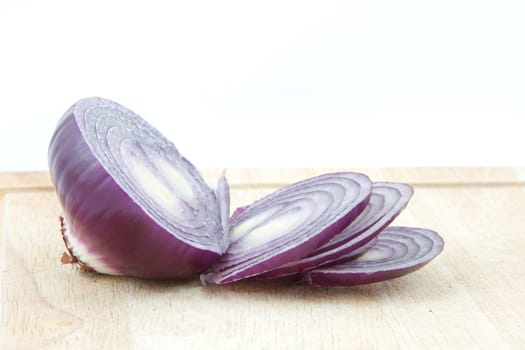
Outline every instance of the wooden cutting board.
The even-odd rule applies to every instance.
[[[408,182],[415,187],[415,196],[395,224],[433,228],[441,233],[447,243],[443,254],[421,270],[396,280],[345,289],[314,288],[295,284],[289,281],[248,281],[222,286],[201,286],[198,280],[160,282],[83,273],[69,265],[61,265],[59,261],[64,248],[58,229],[58,217],[61,211],[47,173],[0,174],[0,247],[1,349],[258,349],[508,349],[525,348],[525,169],[509,168],[399,168],[395,169],[356,169],[367,173],[372,179]],[[248,203],[288,183],[334,169],[233,169],[228,172],[232,187],[232,208]],[[211,170],[203,173],[208,180],[216,179],[220,171]]]

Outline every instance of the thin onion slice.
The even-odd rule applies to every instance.
[[[229,192],[225,176],[221,177],[216,193],[207,185],[196,168],[178,152],[175,146],[150,125],[130,110],[114,102],[99,98],[88,98],[79,101],[68,110],[59,122],[49,147],[49,168],[65,217],[62,228],[63,237],[68,251],[62,261],[80,264],[85,269],[102,273],[158,279],[182,278],[196,274],[207,268],[223,254],[228,247],[227,220],[229,213]]]
[[[367,251],[354,260],[308,271],[302,274],[302,281],[308,285],[335,287],[341,287],[378,282],[403,276],[424,266],[441,253],[444,247],[444,241],[436,232],[427,229],[404,227],[388,227],[379,234],[377,242]]]
[[[305,257],[282,266],[261,276],[262,277],[271,279],[283,277],[299,273],[338,261],[350,259],[360,252],[353,253],[371,241],[387,226],[395,219],[406,206],[413,194],[413,188],[407,184],[386,182],[375,182],[373,185],[370,199],[366,207],[356,219],[347,227],[341,232],[336,235],[328,242],[322,246],[316,249]]]
[[[377,243],[378,239],[377,234],[374,238],[366,243],[344,255],[339,258],[334,262],[330,265],[340,264],[338,263],[347,262],[353,260],[362,255]]]
[[[230,221],[231,245],[226,253],[211,269],[207,274],[201,276],[201,282],[219,284],[232,282],[261,274],[289,262],[297,260],[331,239],[357,217],[367,204],[370,197],[372,183],[366,175],[356,173],[344,172],[322,175],[299,182],[279,190],[261,199],[250,205],[237,210],[232,216]]]

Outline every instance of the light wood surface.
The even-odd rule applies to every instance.
[[[375,180],[403,181],[415,185],[415,196],[395,223],[432,228],[441,233],[447,243],[443,254],[420,271],[396,280],[345,289],[312,288],[287,281],[248,281],[222,286],[201,286],[198,280],[159,282],[82,273],[73,267],[59,263],[63,247],[58,228],[58,216],[62,213],[46,173],[0,174],[0,281],[1,317],[0,349],[324,349],[524,349],[525,342],[525,170],[513,168],[411,168],[381,169],[359,169]],[[249,203],[283,184],[323,172],[329,169],[232,169],[228,171],[232,184],[232,207]],[[211,182],[219,174],[220,169],[202,172]]]

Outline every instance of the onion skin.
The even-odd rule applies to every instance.
[[[73,105],[60,120],[50,143],[49,152],[49,170],[66,219],[66,229],[65,240],[70,244],[73,240],[78,246],[67,246],[72,252],[81,251],[88,254],[73,257],[83,265],[98,272],[119,275],[124,275],[152,279],[172,279],[185,278],[196,274],[207,268],[220,257],[222,253],[199,249],[177,239],[158,224],[137,204],[123,190],[96,159],[85,140],[75,118],[75,105]]]

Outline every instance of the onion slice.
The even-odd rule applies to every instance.
[[[341,232],[336,235],[328,242],[322,246],[316,249],[305,257],[282,266],[261,276],[270,279],[278,278],[291,275],[319,267],[340,260],[346,260],[355,256],[360,253],[353,251],[359,249],[371,241],[388,225],[395,219],[406,206],[413,194],[413,188],[407,184],[386,182],[375,182],[373,185],[370,199],[366,207],[356,219],[347,227]]]
[[[365,207],[370,197],[372,183],[366,175],[348,172],[326,174],[299,182],[279,190],[249,205],[235,211],[230,221],[231,244],[226,254],[213,266],[209,272],[201,277],[202,283],[228,283],[260,274],[301,258],[328,241],[347,226]]]
[[[49,168],[65,217],[62,228],[63,236],[68,252],[63,261],[77,263],[87,270],[116,275],[124,275],[156,279],[182,278],[197,274],[207,268],[225,252],[228,246],[227,219],[229,215],[229,193],[226,179],[222,175],[215,193],[205,182],[197,169],[178,152],[175,146],[150,125],[130,110],[114,102],[99,98],[88,98],[79,101],[68,110],[59,122],[49,147]]]
[[[341,287],[378,282],[403,276],[422,267],[441,253],[444,247],[444,241],[436,232],[427,229],[404,227],[388,227],[379,234],[376,244],[363,254],[354,260],[308,271],[302,274],[302,281],[307,284],[318,286]]]

